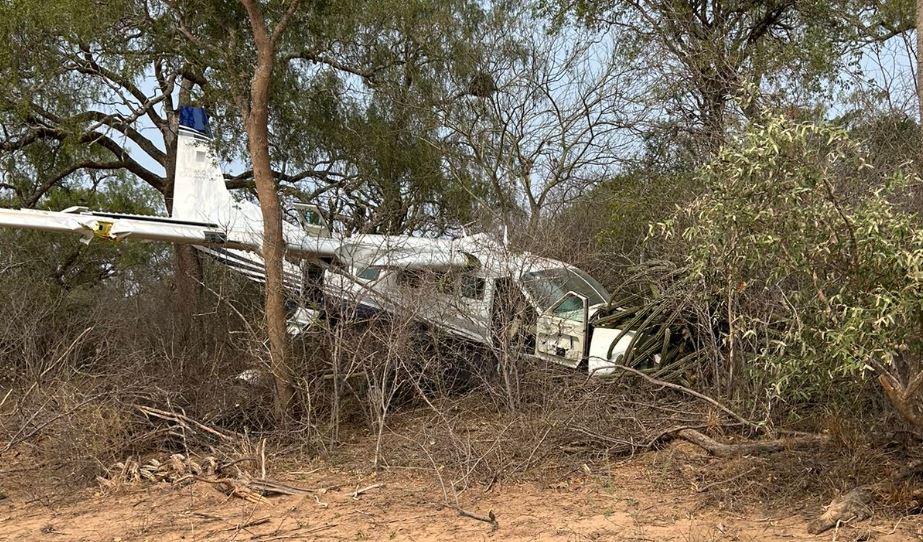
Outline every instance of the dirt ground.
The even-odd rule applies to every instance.
[[[919,516],[881,517],[814,536],[807,534],[807,523],[820,511],[818,502],[791,503],[781,509],[729,503],[718,487],[678,487],[663,482],[655,460],[629,460],[603,468],[586,466],[543,483],[498,484],[470,488],[457,495],[458,508],[451,493],[446,500],[434,471],[391,469],[378,473],[317,461],[273,473],[276,479],[313,491],[309,496],[271,496],[268,504],[252,504],[238,498],[228,497],[203,481],[177,489],[166,484],[129,486],[115,491],[54,489],[54,484],[36,483],[34,470],[0,476],[4,496],[0,502],[0,540],[97,541],[152,541],[399,540],[523,540],[714,541],[873,540],[889,542],[923,540],[923,521]],[[459,514],[459,508],[483,518],[493,512],[498,526]],[[354,497],[357,488],[369,489]]]

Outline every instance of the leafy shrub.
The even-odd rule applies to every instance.
[[[721,334],[721,344],[728,371],[751,375],[751,384],[762,381],[777,396],[809,399],[837,378],[858,383],[869,371],[877,372],[883,383],[897,384],[903,392],[916,393],[913,377],[921,374],[923,310],[923,230],[916,215],[900,209],[895,203],[916,178],[903,172],[911,168],[893,168],[884,176],[870,166],[862,147],[842,129],[828,124],[793,123],[775,118],[763,125],[755,126],[733,144],[726,146],[700,174],[707,191],[670,221],[659,225],[662,234],[686,247],[689,271],[719,304],[727,326]]]

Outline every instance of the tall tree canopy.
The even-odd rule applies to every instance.
[[[775,0],[767,1],[731,0],[577,0],[551,7],[560,24],[570,17],[588,26],[618,33],[619,39],[632,43],[632,57],[657,71],[662,79],[653,98],[663,104],[673,130],[680,130],[695,154],[714,152],[724,139],[725,131],[737,114],[749,119],[758,118],[764,109],[784,103],[804,103],[823,89],[822,82],[837,75],[845,45],[854,43],[858,20],[847,14],[850,2],[831,2],[819,0]]]

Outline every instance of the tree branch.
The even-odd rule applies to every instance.
[[[343,72],[358,76],[366,80],[369,84],[373,84],[378,73],[388,68],[405,64],[404,60],[398,60],[369,69],[365,69],[347,64],[343,62],[320,53],[313,51],[303,50],[298,52],[288,54],[283,56],[283,62],[287,63],[296,60],[303,60],[318,64],[322,64]]]
[[[283,16],[281,20],[277,23],[276,27],[272,33],[271,40],[274,48],[278,41],[278,40],[284,33],[295,12],[298,8],[300,4],[300,0],[293,0],[289,8]]]
[[[38,187],[33,192],[28,198],[23,199],[22,206],[26,208],[31,208],[35,206],[42,197],[60,181],[67,176],[81,169],[106,170],[126,168],[124,162],[120,161],[101,162],[93,160],[84,160],[66,167],[50,176]]]

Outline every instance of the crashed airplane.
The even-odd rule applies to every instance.
[[[562,262],[525,253],[514,253],[485,234],[449,239],[433,239],[407,236],[357,235],[340,238],[331,233],[315,205],[296,204],[297,224],[283,222],[286,256],[284,267],[285,285],[292,298],[302,300],[289,319],[290,332],[299,333],[321,314],[315,308],[396,314],[414,307],[414,317],[456,337],[495,348],[499,341],[518,340],[530,355],[572,368],[585,367],[592,375],[608,374],[635,342],[636,332],[594,324],[594,318],[610,301],[606,289],[583,271]],[[251,201],[238,201],[229,193],[211,143],[204,110],[185,106],[181,112],[173,210],[171,217],[106,213],[75,207],[58,212],[27,209],[0,209],[0,227],[76,233],[87,243],[94,239],[154,241],[189,244],[253,280],[263,281],[263,261],[260,257],[263,227],[260,207]],[[421,304],[415,293],[426,287],[426,302]]]

